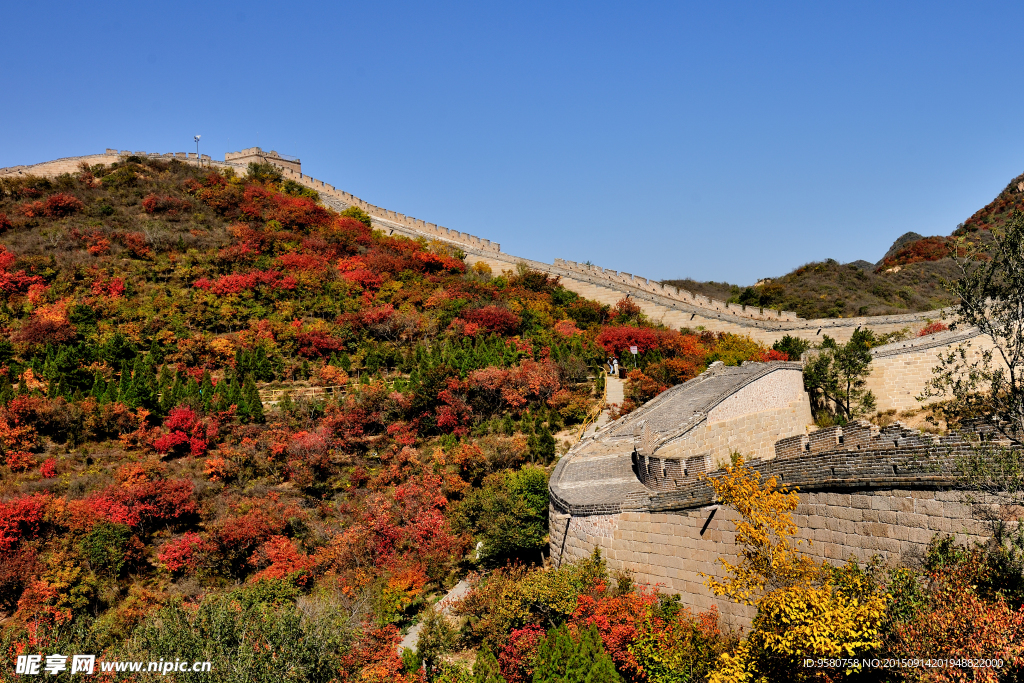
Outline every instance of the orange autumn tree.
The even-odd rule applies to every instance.
[[[720,580],[704,574],[706,584],[714,593],[757,609],[750,632],[733,653],[722,654],[717,671],[709,678],[710,683],[775,681],[828,680],[834,674],[842,676],[842,670],[803,669],[804,658],[833,657],[855,657],[880,646],[879,631],[886,609],[886,594],[852,561],[842,568],[820,563],[802,553],[791,514],[798,504],[798,494],[780,487],[774,477],[763,479],[737,455],[721,476],[706,478],[721,502],[733,508],[740,516],[734,522],[740,561],[734,563],[719,558],[726,578]]]

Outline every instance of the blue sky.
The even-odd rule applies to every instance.
[[[878,260],[901,233],[947,234],[1024,170],[1022,3],[599,3],[281,3],[15,3],[5,8],[0,44],[4,69],[0,105],[0,167],[116,149],[193,152],[192,135],[202,133],[202,151],[215,156],[254,145],[301,157],[304,171],[381,206],[500,242],[505,252],[546,261],[559,256],[656,278],[690,277],[748,284],[821,258]]]

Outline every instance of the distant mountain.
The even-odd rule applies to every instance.
[[[902,249],[908,245],[917,242],[925,237],[915,232],[907,232],[897,239],[879,262],[875,264],[876,267],[882,265],[886,258],[894,257]]]
[[[862,260],[841,264],[832,259],[809,263],[781,277],[765,279],[750,287],[742,287],[723,282],[699,282],[689,279],[662,281],[668,284],[728,302],[793,311],[806,318],[896,314],[930,310],[950,305],[954,300],[942,283],[959,277],[956,265],[948,256],[952,237],[961,236],[984,241],[989,239],[992,229],[1004,224],[1014,209],[1024,210],[1024,174],[1013,179],[995,199],[958,226],[952,236],[923,236],[914,232],[906,232],[896,240],[880,261],[875,264]]]

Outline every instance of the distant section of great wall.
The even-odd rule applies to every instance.
[[[339,211],[354,205],[369,214],[375,227],[387,233],[443,241],[464,250],[467,263],[485,262],[497,273],[515,269],[519,264],[560,278],[563,285],[582,296],[611,306],[628,296],[652,319],[673,328],[690,328],[746,335],[769,346],[786,334],[817,342],[824,334],[845,342],[858,328],[867,328],[881,334],[909,329],[912,334],[944,315],[940,310],[899,315],[806,320],[791,312],[730,304],[627,273],[561,259],[549,264],[503,253],[498,243],[379,207],[301,172],[301,160],[255,147],[226,154],[224,162],[194,153],[155,153],[109,149],[102,154],[65,158],[33,165],[0,168],[0,176],[22,174],[49,176],[76,172],[81,164],[110,164],[131,156],[171,160],[245,172],[249,162],[265,161],[279,167],[284,177],[317,191],[324,204]],[[906,342],[875,349],[872,375],[867,386],[875,392],[880,410],[914,408],[928,378],[938,349],[973,338],[973,331],[926,338],[924,343]]]

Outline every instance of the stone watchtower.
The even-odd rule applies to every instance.
[[[269,162],[301,174],[301,162],[299,158],[279,154],[275,151],[264,151],[258,147],[251,147],[238,152],[229,152],[225,154],[225,161],[238,164],[246,165],[249,163],[258,163]]]

